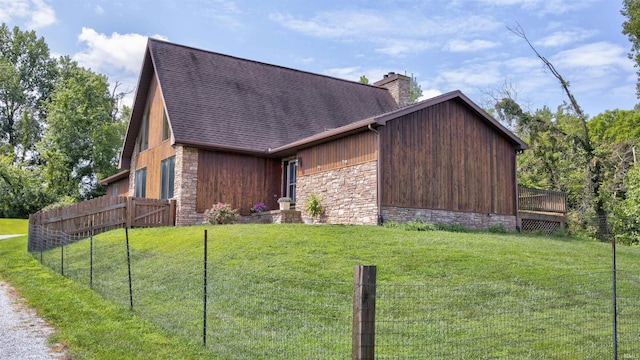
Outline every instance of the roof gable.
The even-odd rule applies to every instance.
[[[355,121],[395,109],[397,105],[386,89],[316,74],[229,56],[153,39],[149,39],[120,165],[127,165],[134,148],[133,144],[138,130],[151,77],[156,76],[160,87],[173,134],[174,143],[205,147],[232,149],[260,153],[327,130],[344,126]]]

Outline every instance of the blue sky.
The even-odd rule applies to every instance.
[[[212,51],[312,72],[354,80],[365,74],[372,82],[382,78],[383,74],[391,71],[416,75],[426,97],[459,89],[483,107],[487,104],[487,93],[499,89],[507,82],[517,90],[519,102],[531,110],[547,105],[554,109],[566,100],[557,81],[543,66],[523,40],[512,34],[507,28],[520,24],[541,54],[550,60],[569,83],[578,101],[591,117],[607,109],[631,109],[637,102],[635,91],[636,76],[632,61],[626,57],[631,45],[621,31],[621,0],[445,0],[313,1],[291,0],[264,1],[244,0],[129,0],[89,1],[67,0],[0,0],[0,21],[24,29],[32,29],[45,38],[53,55],[69,55],[83,65],[108,76],[111,83],[117,81],[130,89],[135,88],[147,37],[151,36]]]

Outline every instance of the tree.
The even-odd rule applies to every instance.
[[[628,38],[632,45],[630,53],[628,55],[630,59],[634,60],[636,68],[640,67],[640,1],[636,0],[623,0],[623,8],[620,13],[628,19],[622,24],[623,29],[622,33],[628,36]],[[636,93],[640,98],[640,81],[639,81],[636,88]],[[638,69],[637,74],[639,80],[640,80],[640,69]]]
[[[360,83],[365,84],[369,84],[369,79],[364,75],[362,75],[359,80]]]
[[[418,82],[416,76],[415,78],[412,73],[411,78],[409,92],[409,96],[410,104],[413,104],[417,102],[422,95],[423,93],[421,87],[421,86]]]
[[[587,117],[583,112],[569,88],[569,83],[561,75],[549,60],[540,54],[528,39],[523,29],[519,25],[515,28],[508,28],[511,32],[525,40],[535,54],[550,71],[560,84],[569,101],[569,105],[566,106],[567,110],[571,110],[573,113],[569,119],[574,119],[573,123],[569,122],[566,124],[575,131],[565,132],[570,135],[567,139],[574,147],[575,153],[582,158],[582,164],[586,170],[585,177],[586,177],[585,198],[589,203],[589,207],[593,210],[593,215],[597,218],[598,226],[598,237],[604,239],[608,231],[607,220],[607,213],[605,207],[605,198],[606,194],[601,194],[601,186],[604,179],[603,165],[600,158],[598,157],[587,126]]]
[[[625,183],[628,188],[625,199],[620,202],[619,206],[614,209],[612,220],[612,230],[618,241],[625,244],[630,245],[634,244],[636,245],[640,244],[640,166],[635,165],[628,173]]]
[[[4,23],[0,27],[0,142],[10,145],[17,154],[15,161],[19,162],[28,156],[28,152],[33,150],[41,134],[41,122],[46,116],[44,106],[46,100],[51,92],[56,74],[55,68],[56,64],[49,56],[49,50],[43,38],[37,38],[34,31],[22,32],[17,26],[10,30]]]
[[[14,154],[9,154],[5,155],[0,155],[0,218],[26,218],[29,214],[34,213],[53,201],[43,182],[42,177],[38,169],[31,167],[20,167],[14,166]]]
[[[51,190],[59,197],[70,196],[78,200],[100,195],[105,191],[98,186],[97,180],[116,173],[116,157],[122,140],[123,126],[114,109],[116,101],[111,93],[105,76],[96,74],[91,71],[78,66],[76,62],[64,56],[60,61],[59,77],[50,99],[46,104],[47,116],[47,125],[39,148],[44,165],[44,174]]]

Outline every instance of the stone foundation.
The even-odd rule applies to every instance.
[[[176,226],[180,226],[200,224],[204,221],[203,213],[196,213],[197,185],[198,161],[198,149],[181,146],[177,146],[176,150],[175,167],[174,196],[177,200],[176,211]]]
[[[442,210],[390,207],[382,207],[382,214],[384,221],[409,222],[417,218],[425,222],[437,224],[459,224],[470,229],[485,230],[492,226],[501,225],[509,231],[516,231],[516,215],[485,214],[469,212],[461,212]]]
[[[301,212],[294,210],[274,210],[270,211],[267,211],[260,213],[251,214],[250,216],[244,216],[240,217],[238,223],[253,224],[257,223],[260,224],[267,224],[298,223],[302,223]]]
[[[304,202],[310,194],[314,193],[322,197],[321,203],[325,212],[321,218],[321,222],[337,224],[360,224],[377,225],[376,181],[377,177],[376,170],[377,164],[376,160],[364,163],[309,175],[298,177],[296,185],[297,208],[304,209]],[[309,216],[303,211],[305,218]]]

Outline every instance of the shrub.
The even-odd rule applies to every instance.
[[[263,202],[260,202],[256,204],[249,210],[253,213],[260,213],[265,211],[269,209],[268,208]]]
[[[230,224],[234,222],[238,217],[238,209],[232,209],[231,204],[216,203],[209,209],[205,211],[205,222],[213,225],[220,224]]]
[[[420,219],[416,216],[412,221],[404,224],[404,229],[408,231],[435,231],[437,227],[433,224],[425,222]]]
[[[307,213],[312,217],[316,217],[320,216],[323,212],[323,208],[321,203],[322,197],[314,193],[311,193],[305,202],[304,208]]]
[[[488,228],[488,232],[490,233],[505,234],[508,232],[506,228],[501,224],[496,224],[498,225],[493,225]]]

